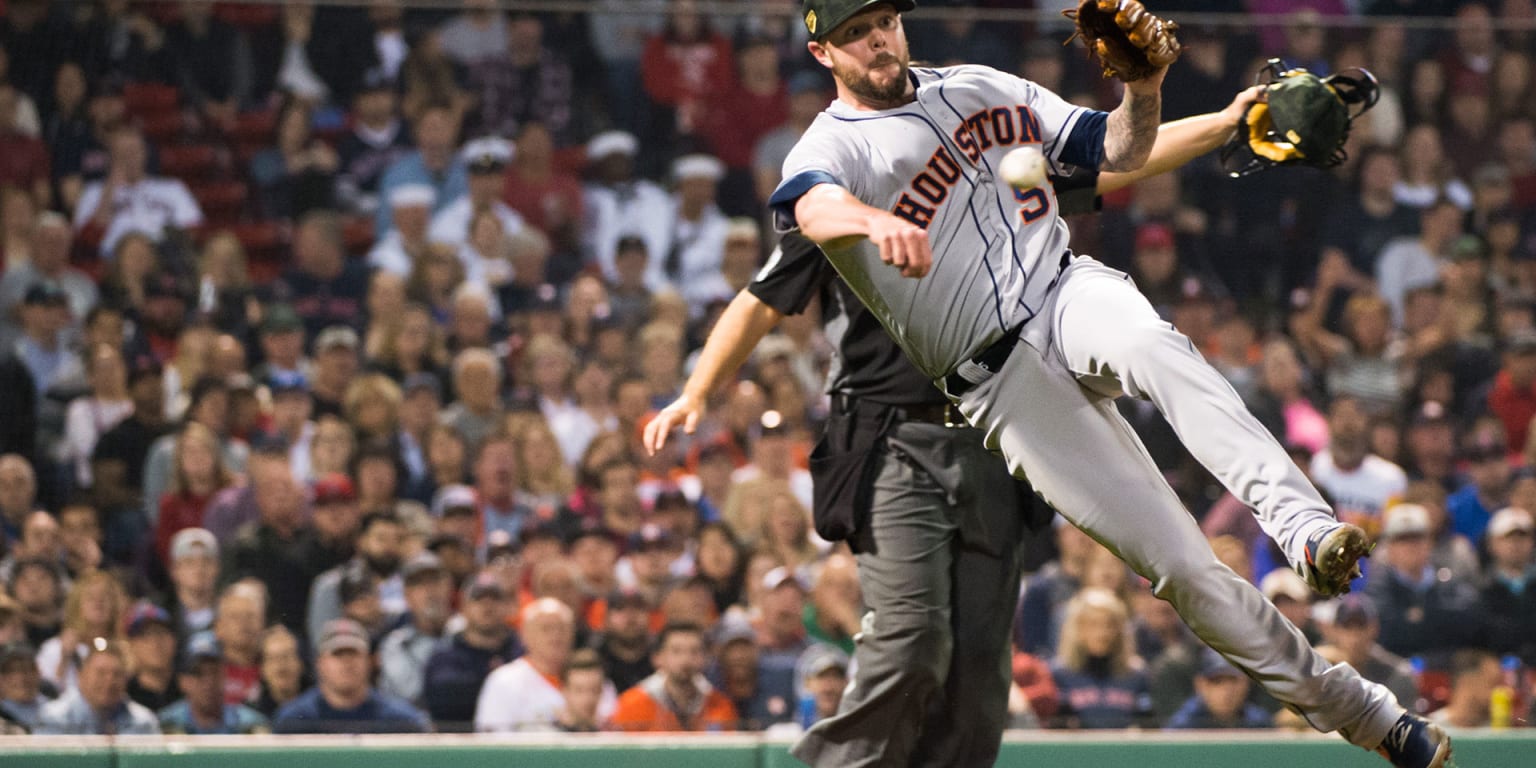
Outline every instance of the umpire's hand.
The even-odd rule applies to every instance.
[[[685,393],[664,408],[645,425],[643,436],[643,444],[649,455],[654,456],[665,444],[672,429],[681,424],[686,434],[693,434],[704,412],[704,406]]]

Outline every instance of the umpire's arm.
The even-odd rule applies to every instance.
[[[736,372],[759,342],[779,321],[783,315],[747,290],[741,290],[726,308],[714,326],[679,397],[659,412],[645,427],[643,444],[652,456],[664,445],[671,430],[680,423],[686,433],[693,434],[702,415],[709,395],[723,380]]]

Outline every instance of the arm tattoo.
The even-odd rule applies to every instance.
[[[1128,93],[1121,105],[1112,112],[1106,122],[1105,152],[1100,171],[1133,171],[1140,168],[1147,160],[1157,137],[1161,103],[1160,93],[1155,92],[1148,94]]]

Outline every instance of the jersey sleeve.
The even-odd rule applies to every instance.
[[[816,121],[788,154],[783,167],[782,180],[769,199],[769,207],[774,215],[775,228],[783,234],[799,228],[794,216],[795,205],[800,197],[819,184],[831,184],[840,186],[857,196],[862,187],[868,168],[867,160],[861,167],[851,142],[856,140],[846,132],[837,130],[824,115]]]
[[[800,314],[828,281],[834,277],[835,272],[816,244],[797,232],[786,233],[765,264],[747,287],[748,291],[761,301],[783,315]]]
[[[1056,196],[1060,215],[1067,216],[1091,213],[1100,210],[1102,206],[1102,199],[1096,190],[1100,171],[1078,168],[1068,175],[1051,175],[1050,180]]]
[[[1106,122],[1108,113],[1071,104],[1053,92],[1028,80],[1015,78],[1023,94],[1024,103],[1038,116],[1042,137],[1042,151],[1052,164],[1052,173],[1060,173],[1064,166],[1073,166],[1096,171],[1102,163]]]

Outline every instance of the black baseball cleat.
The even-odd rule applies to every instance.
[[[1450,738],[1438,724],[1406,711],[1392,727],[1376,751],[1397,768],[1455,768],[1452,760]]]
[[[1335,597],[1348,592],[1350,581],[1362,574],[1358,564],[1359,559],[1369,555],[1372,545],[1364,531],[1357,526],[1346,523],[1336,523],[1331,526],[1319,529],[1310,535],[1305,546],[1306,561],[1298,566],[1298,572],[1313,590],[1326,597]]]

